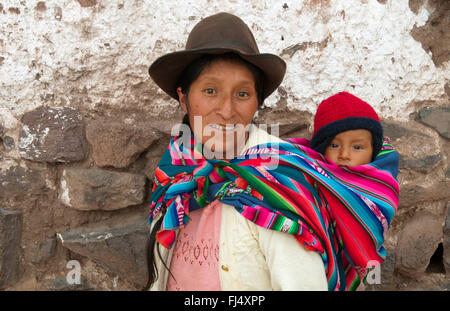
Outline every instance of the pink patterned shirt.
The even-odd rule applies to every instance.
[[[218,262],[219,260],[219,245],[222,204],[217,200],[205,207],[194,211],[189,214],[191,219],[185,227],[179,230],[178,237],[174,247],[173,255],[170,266],[170,270],[175,279],[169,274],[167,284],[167,291],[221,291],[220,283]]]

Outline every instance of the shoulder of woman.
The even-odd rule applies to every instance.
[[[225,226],[239,226],[239,228],[235,228],[233,233],[241,232],[241,234],[243,229],[256,238],[257,238],[258,234],[257,230],[259,226],[254,223],[246,218],[237,211],[235,207],[224,203],[222,205],[222,219],[221,223]]]
[[[262,126],[258,125],[252,124],[249,130],[249,137],[245,147],[245,149],[248,149],[255,146],[260,144],[271,143],[279,143],[283,142],[283,140],[276,136],[268,133]]]

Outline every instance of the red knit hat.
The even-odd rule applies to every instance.
[[[380,120],[376,112],[368,103],[353,95],[347,92],[340,92],[328,98],[321,102],[317,110],[314,120],[314,127],[313,136],[311,142],[311,148],[321,153],[324,153],[332,139],[338,134],[347,130],[366,129],[372,133],[373,145],[373,156],[374,158],[381,148],[383,136]]]

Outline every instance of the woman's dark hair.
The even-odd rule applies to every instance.
[[[148,281],[145,287],[144,286],[144,290],[149,290],[149,289],[157,278],[158,277],[158,273],[154,256],[154,250],[156,242],[156,236],[157,230],[161,225],[163,218],[164,217],[160,217],[160,218],[154,225],[154,227],[150,234],[150,236],[148,240],[147,239],[146,251],[147,257],[148,277]],[[158,245],[156,245],[159,257],[161,258]]]
[[[162,215],[161,216],[154,225],[152,230],[151,230],[149,239],[147,240],[146,251],[147,257],[148,277],[148,281],[146,285],[142,290],[149,290],[158,277],[158,273],[154,254],[155,246],[158,256],[165,267],[173,277],[173,276],[166,264],[162,258],[160,251],[160,246],[156,241],[156,232],[160,229],[163,219],[163,217],[166,212],[166,206],[164,202],[161,210]]]
[[[177,85],[180,87],[183,94],[188,94],[192,83],[197,79],[204,69],[216,60],[228,60],[243,63],[251,72],[255,81],[255,88],[257,93],[258,105],[260,108],[262,105],[264,100],[263,95],[263,80],[264,76],[262,71],[254,65],[244,60],[234,53],[228,53],[217,55],[207,54],[192,62],[183,72],[178,80]],[[156,245],[157,253],[165,268],[170,271],[160,254],[159,245],[156,241],[156,232],[160,229],[164,214],[165,214],[165,207],[161,211],[162,215],[158,221],[154,225],[149,238],[146,251],[147,255],[147,262],[149,278],[144,290],[148,290],[156,280],[158,277],[158,273],[156,265],[154,250]],[[183,118],[183,124],[190,126],[187,113]]]

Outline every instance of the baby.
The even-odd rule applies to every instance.
[[[321,102],[317,110],[314,120],[314,131],[310,146],[317,151],[339,166],[352,167],[367,164],[373,161],[381,149],[383,141],[383,130],[378,116],[375,111],[370,105],[359,98],[347,92],[341,92],[332,96]]]

